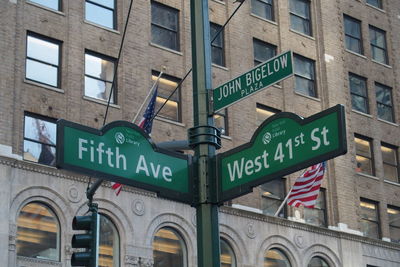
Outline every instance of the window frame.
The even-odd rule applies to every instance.
[[[171,50],[179,52],[181,51],[180,38],[180,25],[179,10],[167,5],[161,3],[156,1],[151,1],[151,26],[150,24],[151,31],[150,35],[151,39],[151,43],[164,47]],[[167,26],[157,23],[153,20],[153,15],[152,15],[154,7],[155,8],[159,8],[163,10],[168,10],[172,12],[176,15],[176,30],[168,28]],[[173,33],[175,37],[174,42],[176,47],[170,47],[166,45],[164,44],[166,43],[158,43],[154,41],[153,40],[153,29],[154,27],[158,29],[160,29],[167,32],[168,33]]]
[[[118,102],[118,86],[116,72],[116,67],[117,61],[116,59],[109,56],[105,55],[89,50],[85,50],[84,57],[84,92],[83,92],[85,97],[92,99],[98,100],[99,101],[108,102],[109,94],[109,92],[107,95],[107,83],[111,86],[109,91],[113,90],[112,91],[110,102],[112,104],[117,104]],[[113,64],[113,80],[102,79],[89,74],[87,74],[86,63],[86,55],[92,56],[102,60],[107,61]],[[86,94],[86,80],[85,82],[86,77],[90,79],[102,82],[106,83],[105,84],[105,90],[106,98],[104,99],[97,97],[90,96]],[[116,80],[114,83],[114,79]]]
[[[383,30],[372,25],[369,25],[370,46],[371,48],[371,59],[375,61],[382,64],[389,65],[388,50],[388,46],[387,42],[386,31]],[[378,46],[377,44],[373,44],[372,36],[372,30],[375,36],[378,33],[383,35],[384,47]],[[374,55],[375,53],[375,49],[379,49],[377,50],[383,51],[384,55],[384,62],[379,61]]]
[[[370,160],[371,170],[371,174],[365,173],[360,170],[361,173],[368,175],[374,176],[376,175],[375,170],[375,163],[374,154],[373,143],[373,139],[368,137],[357,134],[354,134],[355,149],[356,161],[357,163],[357,156],[369,159]],[[369,150],[371,157],[369,158],[363,155],[359,154],[357,154],[357,149],[356,138],[367,142],[369,143]]]
[[[48,204],[44,202],[40,201],[31,201],[27,203],[19,210],[17,218],[17,222],[16,245],[18,248],[18,223],[22,210],[26,207],[31,204],[36,204],[46,208],[48,212],[52,214],[57,227],[56,236],[56,248],[57,254],[56,259],[46,258],[40,257],[38,258],[43,259],[47,261],[53,261],[60,262],[62,257],[61,256],[62,252],[61,249],[62,241],[63,237],[61,229],[61,225],[59,217],[53,208]],[[31,257],[22,255],[18,255],[18,252],[16,247],[16,253],[18,257],[34,258],[35,257]]]
[[[385,119],[380,117],[379,115],[380,105],[391,110],[391,115],[390,113],[392,120],[388,122],[390,122],[394,123],[395,121],[395,115],[393,101],[393,97],[392,88],[390,87],[377,82],[375,82],[375,91],[376,97],[377,113],[377,117],[382,120],[387,121],[389,121]],[[390,94],[390,105],[383,103],[380,101],[378,101],[377,92],[378,94],[378,88],[383,90],[387,90]]]
[[[26,38],[26,42],[25,65],[25,78],[26,80],[41,84],[55,88],[61,88],[61,78],[62,56],[62,46],[63,42],[59,40],[50,37],[35,33],[36,32],[27,31]],[[41,40],[42,41],[53,44],[58,46],[58,65],[53,64],[45,61],[28,56],[28,37],[30,37]],[[28,76],[28,70],[27,63],[28,65],[28,60],[33,61],[42,65],[53,67],[57,69],[57,78],[56,76],[57,81],[55,86],[51,84],[41,81],[26,77]]]
[[[272,201],[278,201],[281,205],[284,200],[286,195],[287,195],[286,186],[286,179],[282,177],[279,179],[275,179],[263,184],[259,186],[261,193],[261,200],[262,202],[267,201],[265,202]],[[271,182],[277,182],[275,181],[280,181],[280,187],[282,195],[279,197],[272,195],[265,195],[266,192],[270,192],[263,189],[263,185],[265,185]],[[287,207],[285,204],[277,216],[283,218],[287,218]],[[276,213],[276,209],[273,214],[268,214],[266,211],[265,213],[263,207],[263,203],[261,203],[261,209],[263,213],[264,214],[272,216]],[[279,204],[278,207],[279,209]]]
[[[24,157],[22,158],[26,161],[31,162],[35,162],[35,163],[47,166],[51,166],[55,167],[55,159],[57,151],[57,144],[46,143],[41,141],[26,137],[25,126],[26,128],[26,117],[29,117],[33,119],[38,119],[55,125],[56,127],[56,123],[57,119],[52,118],[38,114],[33,113],[29,112],[24,112],[24,119],[23,128],[24,126],[23,135],[23,150],[24,152],[25,145],[25,141],[38,144],[47,146],[55,149],[54,158],[54,164],[50,164],[40,163],[39,161],[40,157],[38,157],[38,161],[37,162],[29,160]],[[55,141],[57,140],[57,136],[55,136]]]
[[[352,101],[352,109],[366,114],[370,114],[369,102],[368,87],[367,78],[361,76],[350,72],[349,75],[349,85],[350,93]],[[352,90],[352,85],[351,78],[354,78],[364,83],[365,96],[362,95],[357,93]],[[366,112],[363,111],[356,108],[353,104],[353,97],[358,97],[363,99],[365,104]]]
[[[399,151],[398,147],[397,147],[393,145],[382,142],[381,143],[381,150],[382,152],[382,147],[385,147],[393,150],[396,158],[395,159],[395,165],[391,164],[393,163],[385,162],[382,154],[382,161],[383,167],[385,164],[395,168],[397,172],[397,181],[394,181],[390,180],[390,181],[398,183],[400,183],[400,168]],[[384,179],[386,179],[387,180],[384,173]],[[384,172],[384,167],[383,170]]]
[[[381,9],[382,11],[383,7],[383,3],[382,0],[376,0],[377,4],[376,6],[374,3],[371,3],[371,0],[366,0],[366,4],[371,6],[375,8]]]
[[[229,136],[229,128],[228,113],[228,109],[226,108],[214,113],[213,115],[214,121],[214,123],[217,119],[217,116],[221,117],[223,121],[224,126],[221,130],[221,128],[218,129],[221,131],[221,135],[225,136]],[[216,124],[215,126],[217,126]]]
[[[177,120],[162,114],[162,108],[160,111],[157,115],[156,117],[175,122],[182,122],[182,98],[181,93],[182,89],[182,85],[180,84],[182,80],[179,78],[163,73],[160,78],[160,80],[163,79],[176,83],[178,86],[177,90],[172,94],[172,98],[176,93],[176,99],[171,98],[166,102],[171,101],[177,103]],[[160,90],[160,85],[161,81],[159,81],[158,88],[158,93],[156,97],[156,100],[155,113],[157,112],[159,108],[157,104],[157,100],[158,101],[165,103],[165,99],[166,101],[170,95],[170,93],[167,95],[162,94],[162,90]],[[159,71],[154,70],[153,69],[151,73],[152,77],[152,81],[154,81],[154,77],[158,77],[160,73]]]
[[[118,229],[116,225],[111,218],[107,215],[103,213],[99,212],[99,217],[100,215],[99,222],[99,227],[100,231],[99,236],[99,248],[98,252],[99,264],[100,262],[100,248],[102,244],[100,242],[100,236],[104,233],[101,228],[101,219],[104,218],[108,223],[112,225],[113,230],[115,230],[115,232],[113,238],[117,237],[118,241],[115,245],[113,241],[113,252],[112,256],[113,260],[113,266],[121,266],[121,262],[120,258],[121,254],[121,238]],[[117,245],[116,249],[118,250],[118,255],[114,255],[114,246]],[[105,255],[107,254],[103,254],[101,255]]]
[[[274,6],[274,0],[251,0],[251,14],[252,14],[258,17],[271,21],[275,21]],[[266,10],[270,11],[271,17],[263,16],[258,13],[254,12],[254,2],[256,2],[265,7],[265,11]],[[266,13],[268,13],[267,11]],[[272,3],[269,3],[270,2]]]
[[[348,15],[344,14],[344,21],[343,19],[344,26],[345,42],[345,46],[346,50],[362,55],[364,54],[363,36],[362,33],[362,25],[361,21]],[[359,38],[358,36],[354,36],[349,33],[347,33],[346,28],[346,21],[357,24],[359,29]],[[357,40],[359,45],[359,51],[355,51],[347,47],[347,41],[348,39],[353,40]]]
[[[391,236],[392,237],[392,228],[395,228],[400,234],[400,226],[395,225],[391,224],[391,223],[388,210],[391,209],[398,211],[400,214],[400,207],[399,207],[392,205],[387,205],[388,222],[390,238]],[[398,243],[400,244],[400,239],[395,241],[392,241],[392,238],[391,238],[391,242]],[[399,214],[399,218],[395,220],[396,221],[398,220],[400,223],[400,216]]]
[[[220,236],[220,246],[221,250],[220,257],[221,266],[223,266],[222,257],[222,245],[224,242],[229,251],[230,249],[232,259],[232,263],[231,265],[232,267],[236,267],[237,265],[236,254],[233,248],[230,243],[230,242],[226,241],[228,240]]]
[[[261,40],[256,38],[253,38],[253,52],[254,66],[256,66],[276,56],[277,54],[277,46]],[[258,45],[264,49],[266,48],[272,52],[273,56],[271,57],[266,57],[262,58],[257,56],[256,53],[257,55],[256,45]],[[267,59],[264,59],[265,58]]]
[[[265,120],[276,114],[281,112],[281,110],[273,108],[274,107],[267,106],[261,103],[256,102],[256,121],[258,126],[262,124]],[[259,114],[258,109],[261,110],[262,110],[269,112],[274,114],[272,115],[271,115],[261,121],[258,115]]]
[[[96,2],[96,0],[85,0],[85,20],[91,23],[93,23],[102,27],[109,28],[107,29],[117,30],[117,1],[115,0],[113,0],[114,4],[114,8],[112,8],[108,7]],[[95,22],[86,18],[87,5],[88,3],[95,6],[99,7],[112,12],[112,18],[113,16],[112,23],[113,23],[112,27],[110,27],[106,25]]]
[[[50,6],[44,4],[41,2],[45,2],[43,1],[31,0],[27,0],[28,3],[33,3],[33,4],[42,6],[50,9],[53,10],[57,11],[62,12],[62,1],[60,0],[56,0],[58,6],[57,9],[54,8]]]
[[[309,0],[289,0],[289,7],[290,25],[290,29],[296,32],[309,36],[313,36],[312,22],[311,5],[311,1]],[[301,15],[292,10],[291,5],[292,1],[296,1],[305,3],[308,7],[309,18],[308,16],[308,18]],[[299,19],[303,22],[306,22],[307,26],[308,26],[309,32],[298,31],[298,30],[293,28],[292,25],[292,17],[295,17]]]
[[[186,242],[183,236],[180,232],[180,231],[175,228],[171,226],[167,225],[159,228],[155,231],[152,239],[152,243],[153,259],[155,258],[154,255],[154,250],[155,252],[154,246],[155,238],[158,232],[163,229],[167,230],[171,232],[179,238],[179,243],[180,243],[182,247],[183,267],[188,267],[189,265],[188,260],[188,247]],[[156,263],[154,260],[154,267]]]
[[[212,34],[213,28],[214,26],[215,33],[218,33],[218,35],[215,39],[211,44],[211,50],[212,58],[211,56],[212,63],[219,66],[226,67],[225,45],[224,30],[225,29],[219,30],[223,27],[221,25],[214,23],[210,21],[210,40],[214,39],[214,37]],[[221,52],[220,55],[221,53],[222,58],[220,58],[221,64],[218,63],[220,62],[215,62],[213,61],[214,57],[212,52],[215,49]],[[216,43],[220,38],[220,41],[221,45],[220,45]],[[219,33],[217,32],[220,31]]]
[[[304,208],[304,215],[306,223],[320,227],[325,227],[325,229],[328,225],[328,221],[327,214],[328,216],[327,209],[327,203],[326,198],[327,200],[326,193],[326,189],[321,187],[320,190],[318,197],[318,199],[314,208]],[[319,215],[322,211],[323,220],[323,224],[316,224],[308,222],[307,221],[307,214],[305,214],[309,212],[312,214],[316,213]],[[324,207],[318,207],[320,198],[321,199],[323,199]],[[319,216],[316,217],[320,218]]]
[[[307,62],[312,63],[312,74],[310,74],[311,78],[305,76],[299,73],[296,69],[296,64],[294,64],[294,78],[295,76],[294,83],[295,81],[294,88],[295,92],[299,93],[300,94],[315,98],[318,98],[317,88],[316,69],[316,61],[305,57],[298,54],[294,54],[294,61],[296,61],[296,58]],[[296,90],[296,81],[298,78],[304,80],[308,80],[306,81],[312,82],[313,87],[314,95],[310,94],[310,92],[306,93],[302,92],[303,91]],[[308,90],[311,88],[307,88]]]
[[[377,239],[381,238],[381,224],[380,219],[379,202],[364,198],[360,198],[360,206],[359,204],[360,212],[360,223],[363,221],[367,222],[369,224],[373,224],[377,226],[377,235],[379,236],[374,237],[365,235],[367,234],[362,230],[364,230],[361,223],[361,230],[364,236]],[[376,206],[375,207],[375,212],[376,210],[375,216],[376,214],[376,220],[371,220],[373,219],[363,217],[362,211],[363,207],[362,206],[362,202]]]

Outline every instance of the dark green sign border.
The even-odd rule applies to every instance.
[[[218,186],[218,203],[221,204],[224,202],[246,194],[252,192],[253,188],[261,184],[265,183],[274,179],[279,178],[318,163],[347,153],[347,146],[344,105],[337,105],[333,107],[304,119],[294,113],[284,112],[279,113],[265,120],[257,129],[249,142],[226,152],[217,155],[217,169],[218,176],[217,180]],[[266,176],[254,180],[231,189],[224,192],[222,190],[222,172],[221,167],[223,158],[239,152],[252,146],[260,131],[267,125],[280,118],[288,118],[295,121],[301,125],[305,125],[332,113],[337,113],[339,141],[339,147],[336,149],[312,159],[304,161]]]
[[[141,128],[136,125],[126,121],[115,121],[108,124],[101,128],[100,130],[75,123],[61,119],[57,121],[57,149],[56,164],[57,168],[69,170],[79,173],[83,173],[91,176],[110,181],[132,186],[154,192],[159,196],[172,200],[188,204],[193,204],[193,185],[191,171],[191,157],[187,155],[177,153],[157,147],[153,142],[148,134],[145,133]],[[69,164],[64,162],[64,127],[74,128],[92,134],[100,136],[105,134],[109,130],[116,127],[125,127],[130,128],[139,133],[150,143],[154,151],[160,153],[168,155],[172,157],[184,159],[188,161],[188,193],[183,193],[178,191],[174,191],[166,188],[152,185],[140,182],[127,178],[100,172],[90,169]]]

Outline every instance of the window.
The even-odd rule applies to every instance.
[[[346,49],[359,54],[363,54],[362,36],[361,33],[361,22],[358,20],[351,17],[345,15],[344,18],[345,41],[345,43]]]
[[[222,135],[228,136],[229,135],[228,120],[228,116],[227,109],[224,109],[217,112],[215,112],[213,116],[214,118],[215,127],[219,129],[220,130]]]
[[[179,42],[179,11],[175,9],[159,3],[152,1],[151,4],[151,42],[173,50],[180,51]]]
[[[257,125],[259,125],[265,121],[265,120],[274,115],[280,112],[281,111],[270,107],[268,107],[259,103],[256,103],[256,117]]]
[[[375,174],[374,169],[374,163],[372,151],[372,142],[370,139],[356,135],[354,141],[355,139],[356,147],[356,158],[357,166],[356,171],[364,173],[369,175],[373,175]]]
[[[386,32],[370,25],[369,29],[370,39],[371,51],[372,55],[372,59],[380,63],[387,64],[388,64],[387,50],[386,39]]]
[[[315,85],[315,72],[314,61],[298,55],[294,55],[294,60],[295,66],[294,64],[295,86],[295,91],[299,92],[299,93],[313,97],[317,97]]]
[[[311,26],[310,5],[310,1],[308,0],[290,0],[289,4],[290,12],[290,17],[291,29],[292,29],[298,32],[308,35],[312,36]]]
[[[59,11],[61,10],[61,7],[60,0],[28,0],[31,2],[36,3],[43,6]]]
[[[325,190],[321,188],[314,208],[304,208],[304,215],[306,223],[314,225],[321,227],[325,227],[327,226],[326,213],[326,197]]]
[[[329,267],[329,265],[325,260],[320,257],[316,256],[317,257],[313,257],[307,267]]]
[[[113,29],[116,29],[116,23],[115,4],[115,0],[85,0],[85,18],[86,20],[105,27]]]
[[[274,20],[273,7],[273,0],[253,0],[251,1],[252,13],[262,18],[273,21]]]
[[[382,0],[366,0],[366,3],[380,9],[382,9]]]
[[[399,148],[389,145],[385,144],[381,144],[382,159],[383,161],[384,178],[391,181],[398,183],[400,182],[399,171],[398,149]]]
[[[361,230],[365,236],[373,238],[380,238],[379,221],[378,206],[377,202],[371,201],[372,200],[361,199],[360,202],[360,220]]]
[[[393,107],[392,92],[391,88],[381,84],[377,83],[375,83],[376,94],[377,108],[377,112],[378,118],[386,121],[393,122],[394,122],[394,114]]]
[[[264,266],[285,267],[291,267],[290,261],[289,260],[285,254],[280,250],[275,248],[272,248],[265,253],[264,260]]]
[[[107,218],[104,214],[100,214],[100,227],[99,233],[100,231],[99,240],[99,266],[104,267],[120,267],[119,258],[119,244],[120,244],[118,231],[112,221]]]
[[[257,39],[253,39],[254,63],[255,66],[268,60],[269,59],[273,58],[276,54],[277,47]]]
[[[159,230],[156,234],[153,241],[153,251],[154,267],[187,267],[187,256],[186,247],[184,242],[180,235],[173,229],[169,227],[164,227]]]
[[[261,185],[260,186],[262,197],[261,208],[264,214],[274,216],[278,209],[282,203],[285,197],[285,180],[282,178],[278,179],[275,179]],[[282,208],[278,216],[284,218],[285,216],[285,208]]]
[[[17,221],[17,236],[16,240],[17,254],[19,256],[60,261],[60,225],[57,217],[53,211],[47,206],[38,202],[32,202],[23,207],[19,214]]]
[[[230,245],[225,240],[221,238],[220,241],[220,251],[221,249],[220,259],[221,267],[236,267],[236,261],[234,252]]]
[[[46,165],[55,166],[56,154],[56,127],[55,120],[41,116],[30,114],[25,114],[24,129],[24,142],[23,146],[24,154],[24,160],[35,162]]]
[[[38,82],[50,86],[60,88],[60,55],[61,42],[56,40],[45,37],[32,33],[28,33],[27,38],[26,70],[26,79]]]
[[[85,52],[85,96],[105,101],[107,101],[110,96],[114,75],[115,67],[115,60],[109,57],[92,52]],[[114,85],[113,94],[112,92],[110,103],[116,103],[115,96],[116,89]]]
[[[180,92],[180,86],[171,97],[172,92],[176,89],[180,81],[179,79],[165,74],[163,74],[159,80],[158,89],[158,95],[156,99],[156,104],[155,111],[156,113],[163,104],[164,106],[160,111],[157,116],[163,118],[171,120],[181,122],[181,115]],[[152,82],[156,81],[158,76],[159,76],[159,72],[153,71],[152,74]],[[171,98],[165,103],[169,96]]]
[[[225,66],[224,44],[224,33],[223,29],[220,33],[219,31],[223,27],[219,25],[214,23],[210,23],[210,36],[211,40],[215,39],[211,44],[211,49],[212,63],[213,63],[220,66]],[[219,32],[219,34],[215,37],[217,33]]]
[[[388,206],[387,208],[387,212],[388,216],[389,224],[390,237],[391,241],[396,243],[400,243],[400,208],[398,207],[392,206]]]
[[[349,76],[349,82],[351,97],[352,103],[352,107],[354,110],[369,114],[368,94],[367,89],[367,84],[366,79],[360,76],[350,73]]]

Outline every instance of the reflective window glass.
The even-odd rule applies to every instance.
[[[372,56],[372,58],[379,63],[388,64],[387,50],[386,39],[386,32],[382,30],[372,26],[369,27],[370,41]]]
[[[28,33],[27,38],[26,72],[26,79],[34,81],[54,87],[60,87],[60,50],[61,42],[37,35],[32,33]]]
[[[263,105],[259,103],[256,103],[256,119],[257,125],[261,125],[265,120],[274,115],[280,112],[280,110],[276,109]]]
[[[382,0],[366,0],[367,3],[377,8],[382,9]]]
[[[153,251],[154,267],[187,267],[187,256],[186,247],[183,240],[179,234],[173,229],[168,227],[164,227],[159,230],[154,237],[153,244]]]
[[[376,202],[364,199],[360,199],[360,224],[361,230],[365,236],[373,238],[379,238],[380,236],[378,208],[378,204]]]
[[[384,177],[387,180],[393,181],[394,182],[399,183],[400,179],[399,174],[399,167],[398,152],[398,148],[393,146],[382,144],[381,145],[381,150],[383,163]]]
[[[60,227],[58,219],[52,210],[42,203],[32,202],[23,207],[19,214],[17,221],[17,235],[16,239],[17,255],[20,256],[58,261],[60,260]]]
[[[280,250],[275,248],[269,249],[271,250],[266,251],[264,258],[264,267],[290,267],[292,266],[289,260],[285,254]]]
[[[345,37],[345,41],[346,49],[347,49],[354,52],[359,54],[363,54],[362,40],[361,35],[361,22],[358,20],[351,17],[345,15],[344,18]]]
[[[160,45],[170,49],[178,51],[180,50],[179,41],[179,11],[175,9],[157,2],[153,1],[151,3],[151,39],[152,43]]]
[[[294,64],[295,86],[295,91],[308,96],[317,97],[315,85],[315,70],[314,61],[298,55],[294,55]]]
[[[55,120],[31,114],[25,115],[24,128],[24,160],[31,161],[46,165],[55,166],[56,152],[56,127]]]
[[[115,16],[115,0],[85,0],[85,18],[86,20],[105,27],[113,29],[116,29]]]
[[[329,267],[329,265],[325,260],[320,257],[313,257],[307,267]]]
[[[235,255],[232,248],[231,247],[224,239],[220,239],[220,251],[221,249],[220,259],[221,267],[236,267],[236,262]]]
[[[275,179],[261,185],[260,186],[262,197],[261,208],[264,214],[271,215],[269,216],[274,216],[278,209],[282,203],[285,197],[285,180],[281,178],[279,179]],[[285,208],[282,208],[278,215],[280,217],[285,217]]]
[[[219,25],[214,23],[210,23],[210,36],[211,40],[215,39],[214,40],[211,44],[211,51],[212,63],[217,64],[215,65],[225,66],[224,42],[224,31],[223,29],[220,33],[219,31],[223,27]]]
[[[276,55],[277,47],[257,39],[253,39],[253,44],[254,60],[254,64],[255,66],[268,60],[272,58]]]
[[[114,224],[104,215],[100,214],[100,227],[99,234],[100,232],[99,241],[99,267],[120,267],[119,256],[119,250],[120,252],[119,245],[120,241],[119,240],[119,235],[117,230]]]
[[[378,119],[379,118],[390,122],[394,122],[393,100],[392,99],[392,90],[391,88],[381,84],[375,83],[376,95]]]
[[[326,203],[325,190],[321,188],[321,189],[318,196],[317,201],[314,207],[315,208],[304,208],[304,215],[306,223],[314,225],[321,227],[325,227],[327,226],[326,213]]]
[[[227,109],[224,109],[214,113],[213,118],[214,116],[214,126],[220,130],[222,135],[228,136],[229,134],[228,122],[228,118]]]
[[[357,136],[356,136],[354,140],[356,144],[356,157],[357,165],[356,170],[357,172],[361,172],[370,175],[374,175],[374,166],[372,152],[371,140]]]
[[[353,74],[349,74],[349,80],[350,90],[352,102],[352,107],[353,109],[367,114],[369,113],[368,100],[367,86],[366,79],[357,75]]]
[[[304,34],[309,35],[311,36],[312,32],[311,31],[311,27],[310,6],[310,1],[308,0],[290,0],[289,3],[290,13],[290,17],[291,29]]]
[[[398,207],[392,206],[388,206],[387,209],[387,211],[389,223],[390,236],[391,242],[399,243],[400,245],[400,208]]]
[[[115,68],[115,60],[111,58],[101,55],[93,53],[87,52],[85,54],[85,96],[102,100],[107,101],[110,95],[111,88],[112,86]],[[110,103],[115,103],[116,101],[114,97],[116,90],[114,87]]]
[[[273,7],[273,0],[253,0],[251,1],[252,13],[262,18],[267,19],[272,21],[274,20]]]
[[[59,11],[61,10],[60,0],[30,0],[28,1],[33,2],[49,8]]]
[[[163,74],[159,80],[158,87],[158,94],[156,100],[155,113],[162,107],[160,111],[157,116],[167,119],[179,122],[181,121],[181,107],[180,96],[181,88],[177,87],[180,81],[180,79],[164,74]],[[153,70],[152,75],[152,82],[156,82],[158,75],[159,77],[159,72]],[[174,92],[175,88],[177,90]],[[169,100],[167,100],[169,96]]]

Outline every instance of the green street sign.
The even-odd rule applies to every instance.
[[[217,160],[219,191],[219,203],[226,201],[245,194],[251,192],[253,187],[294,172],[315,164],[346,153],[347,149],[344,110],[343,105],[338,105],[304,119],[292,113],[284,112],[279,113],[267,119],[256,131],[252,137],[250,142],[229,151],[218,155]]]
[[[177,201],[192,204],[191,182],[189,178],[189,160],[188,156],[157,148],[148,135],[137,126],[131,123],[123,121],[116,121],[106,125],[100,130],[88,127],[60,119],[57,123],[57,167],[82,173],[119,183],[133,186],[158,193],[160,196]]]
[[[218,111],[231,105],[259,91],[292,75],[293,73],[292,52],[288,51],[277,56],[259,65],[247,72],[221,85],[213,90],[213,102],[214,112]]]

